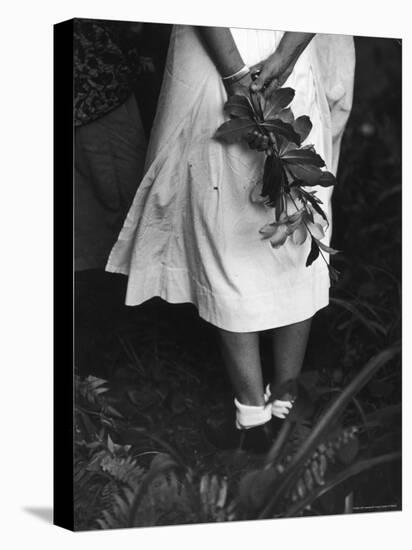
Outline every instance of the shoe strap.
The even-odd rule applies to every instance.
[[[270,386],[269,383],[266,387],[264,396],[266,404],[271,405],[271,414],[278,418],[284,419],[289,413],[293,406],[294,401],[290,400],[279,400],[275,399],[270,404],[269,401],[271,394]]]

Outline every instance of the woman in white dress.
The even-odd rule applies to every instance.
[[[291,106],[295,116],[308,115],[314,125],[306,143],[312,143],[330,171],[336,172],[341,137],[351,108],[354,70],[354,50],[352,37],[261,30],[175,26],[172,33],[161,94],[150,140],[144,176],[118,239],[109,258],[106,270],[129,275],[126,305],[137,305],[156,295],[171,303],[191,302],[196,306],[201,317],[217,327],[225,361],[235,392],[236,430],[223,436],[229,447],[237,444],[263,451],[271,443],[271,417],[285,418],[292,406],[291,395],[269,403],[270,391],[264,389],[259,351],[259,332],[273,328],[274,375],[273,383],[278,385],[297,376],[301,369],[313,315],[329,303],[329,276],[326,264],[320,259],[307,268],[304,264],[311,244],[296,245],[290,238],[280,249],[273,249],[267,240],[262,240],[259,229],[273,219],[273,211],[250,200],[251,191],[262,176],[265,155],[241,143],[226,146],[212,137],[226,118],[223,109],[226,98],[245,86],[267,93],[274,87],[285,84],[297,90]],[[318,193],[330,223],[323,242],[328,245],[331,229],[331,188],[319,188]],[[251,68],[260,70],[260,76],[253,82]]]

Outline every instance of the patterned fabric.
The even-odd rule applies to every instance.
[[[74,19],[74,72],[75,94],[74,117],[76,126],[84,125],[100,117],[123,103],[131,93],[134,81],[138,72],[139,58],[137,48],[137,36],[140,29],[138,24],[108,21],[81,19]]]

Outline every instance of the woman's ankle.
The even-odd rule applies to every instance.
[[[273,381],[265,387],[265,402],[267,399],[267,394],[274,394],[275,398],[281,400],[287,400],[292,401],[296,399],[297,389],[297,378],[289,378],[285,379],[277,380]]]

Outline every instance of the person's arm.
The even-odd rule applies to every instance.
[[[223,78],[235,73],[245,65],[240,55],[229,28],[225,27],[199,27],[198,30],[205,44],[210,56],[221,76]]]
[[[301,54],[315,35],[314,33],[285,32],[275,52],[268,57],[265,61],[256,65],[252,69],[252,73],[259,68],[260,73],[251,86],[252,91],[263,91],[265,95],[269,95],[274,89],[283,85],[292,72],[295,65]]]
[[[235,74],[245,66],[229,28],[225,27],[198,27],[198,31],[212,60],[216,67],[222,79]],[[223,81],[229,94],[235,93],[242,87],[249,86],[251,82],[250,72],[240,79],[233,83],[228,82],[224,80]]]

